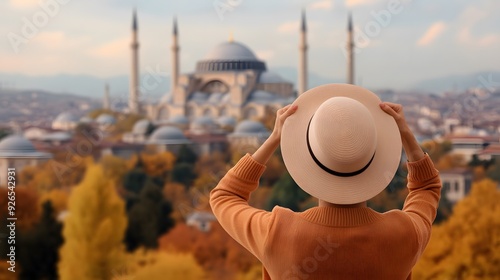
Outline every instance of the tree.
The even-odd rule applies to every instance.
[[[165,152],[153,154],[142,154],[141,157],[144,163],[144,167],[146,172],[149,176],[165,178],[168,172],[172,170],[174,162],[174,157],[172,153],[166,150]]]
[[[112,182],[106,176],[101,166],[91,165],[88,169],[83,180],[73,191],[68,204],[69,213],[64,222],[63,234],[65,242],[60,252],[59,275],[61,280],[100,279],[105,280],[110,279],[114,270],[122,264],[124,255],[124,247],[122,243],[127,223],[124,204],[117,194]]]
[[[54,189],[49,192],[42,194],[42,195],[40,199],[40,204],[43,209],[43,205],[47,202],[50,202],[56,216],[67,209],[67,204],[68,198],[69,196],[67,192],[59,189]]]
[[[164,185],[163,192],[164,197],[172,203],[173,212],[172,212],[171,216],[175,221],[180,222],[185,219],[185,214],[190,213],[193,209],[192,201],[189,196],[188,193],[183,185],[178,183],[173,182],[169,182]]]
[[[182,162],[180,163],[176,163],[172,171],[172,182],[177,182],[183,184],[187,189],[191,184],[196,176],[193,164]]]
[[[196,261],[191,254],[170,252],[154,251],[149,251],[142,249],[140,249],[129,255],[127,265],[123,270],[114,272],[114,279],[118,280],[123,279],[146,280],[180,279],[193,280],[205,279],[205,273],[203,269]]]
[[[443,156],[449,153],[452,149],[452,143],[449,141],[438,142],[434,140],[430,140],[422,143],[422,147],[429,155],[434,162],[438,162],[441,158]]]
[[[186,145],[182,145],[179,150],[176,162],[176,164],[179,163],[186,163],[194,165],[197,161],[198,157],[196,153],[190,148]]]
[[[163,196],[162,189],[164,184],[164,180],[163,176],[151,176],[147,174],[146,165],[151,163],[146,163],[141,156],[139,156],[133,169],[124,175],[124,186],[128,223],[125,238],[126,247],[128,251],[132,251],[141,246],[148,248],[156,248],[158,236],[166,232],[169,228],[173,227],[174,221],[171,217],[172,211],[172,204]],[[171,161],[171,158],[166,160]]]
[[[422,257],[415,267],[414,272],[415,279],[498,279],[500,272],[500,209],[498,202],[500,198],[500,192],[497,188],[497,183],[488,179],[473,184],[470,194],[455,205],[454,212],[448,220],[433,228],[431,239]]]
[[[156,248],[158,245],[158,237],[174,226],[174,221],[170,216],[172,212],[172,207],[169,201],[164,198],[162,193],[162,189],[152,181],[147,181],[145,185],[140,192],[139,199],[133,204],[128,212],[129,223],[127,229],[125,239],[128,251],[132,251],[141,246],[148,248]]]
[[[305,192],[297,185],[288,172],[285,172],[278,181],[273,187],[272,193],[268,203],[268,210],[271,210],[275,205],[279,205],[290,209],[294,211],[299,211],[301,202],[303,202],[309,198],[309,195]]]
[[[212,276],[210,279],[236,279],[232,276],[239,272],[245,273],[254,266],[260,263],[253,255],[228,235],[226,231],[216,222],[212,222],[210,232],[201,232],[195,227],[190,227],[185,224],[178,224],[171,231],[160,238],[160,249],[168,252],[172,250],[179,252],[191,254],[202,267]]]
[[[57,264],[59,260],[58,251],[63,242],[62,235],[62,224],[56,220],[56,214],[50,200],[44,202],[40,221],[35,225],[33,229],[23,234],[20,234],[19,243],[18,261],[21,268],[20,279],[34,280],[35,279],[57,279]]]

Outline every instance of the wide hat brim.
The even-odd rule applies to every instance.
[[[285,121],[282,132],[281,141],[281,150],[284,162],[288,171],[297,184],[306,192],[315,197],[334,204],[353,204],[369,200],[385,189],[393,178],[400,164],[402,147],[400,134],[395,120],[379,107],[381,100],[372,92],[361,87],[347,84],[329,84],[313,88],[302,94],[292,103],[298,106],[298,110]],[[372,116],[376,127],[377,143],[374,157],[368,168],[358,175],[347,177],[340,177],[324,171],[315,161],[309,152],[307,145],[307,127],[313,115],[321,104],[330,98],[339,96],[348,97],[360,102],[368,109]]]

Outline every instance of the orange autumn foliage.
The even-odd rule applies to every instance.
[[[454,207],[452,216],[445,222],[433,227],[431,239],[422,257],[415,267],[413,275],[416,280],[465,279],[487,279],[491,280],[500,279],[500,193],[497,183],[488,179],[473,184],[470,194],[461,201]]]
[[[233,279],[237,273],[247,272],[254,266],[259,264],[258,260],[228,235],[217,222],[213,222],[210,232],[201,232],[196,228],[190,227],[183,223],[179,224],[167,234],[161,237],[159,241],[160,246],[160,250],[173,250],[179,252],[191,253],[202,267],[211,274],[214,279]]]

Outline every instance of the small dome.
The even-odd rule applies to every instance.
[[[155,144],[180,144],[189,143],[189,141],[182,132],[179,128],[172,126],[164,126],[155,130],[150,137],[148,142]]]
[[[196,118],[193,122],[193,124],[198,125],[206,126],[210,126],[215,125],[214,119],[212,117],[208,116],[203,116]]]
[[[214,131],[217,127],[217,126],[213,118],[209,116],[202,116],[197,118],[191,123],[190,128],[191,132],[196,133],[209,133]]]
[[[259,122],[255,121],[248,120],[244,120],[237,125],[234,131],[235,136],[236,135],[255,135],[268,134],[269,132],[263,124]]]
[[[167,120],[171,123],[181,125],[185,125],[189,124],[189,120],[186,116],[182,115],[175,115],[177,116],[173,116]]]
[[[79,118],[77,117],[73,114],[69,112],[63,112],[56,117],[52,123],[52,128],[57,129],[67,130],[72,129],[79,123]]]
[[[11,135],[4,138],[0,141],[0,158],[49,158],[52,156],[48,153],[42,152],[38,152],[30,141],[24,137],[19,135]]]
[[[203,60],[251,60],[256,61],[257,59],[256,57],[250,49],[244,45],[240,43],[234,42],[225,42],[218,45],[206,54]]]
[[[235,127],[237,122],[235,118],[231,116],[223,116],[217,119],[217,123],[222,127]]]
[[[205,103],[209,97],[209,94],[204,92],[196,91],[197,92],[193,92],[189,97],[189,100],[192,101],[199,103]]]
[[[151,124],[151,122],[147,119],[141,119],[135,123],[133,127],[132,132],[134,134],[142,135],[147,134],[149,128]]]
[[[269,92],[261,90],[254,90],[249,96],[248,101],[250,102],[254,102],[267,103],[273,101],[274,101],[278,98],[275,95]]]
[[[259,79],[259,83],[264,84],[283,83],[289,83],[289,81],[288,81],[283,78],[278,74],[273,72],[266,71],[261,73]]]
[[[116,119],[112,115],[106,114],[101,114],[96,120],[97,123],[103,125],[111,125],[116,123]]]
[[[77,123],[79,120],[80,119],[73,114],[69,112],[63,112],[58,115],[54,121],[55,122],[73,122]]]
[[[40,140],[45,141],[67,141],[71,140],[72,136],[67,132],[52,132],[54,133],[49,133],[43,136]]]

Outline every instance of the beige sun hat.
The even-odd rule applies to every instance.
[[[281,139],[281,151],[287,169],[294,180],[304,191],[315,197],[331,203],[340,204],[354,204],[368,200],[382,191],[390,182],[394,176],[400,163],[402,143],[399,131],[394,119],[379,107],[380,99],[372,92],[361,87],[347,84],[328,84],[311,89],[299,96],[293,104],[298,105],[298,110],[285,121]]]

